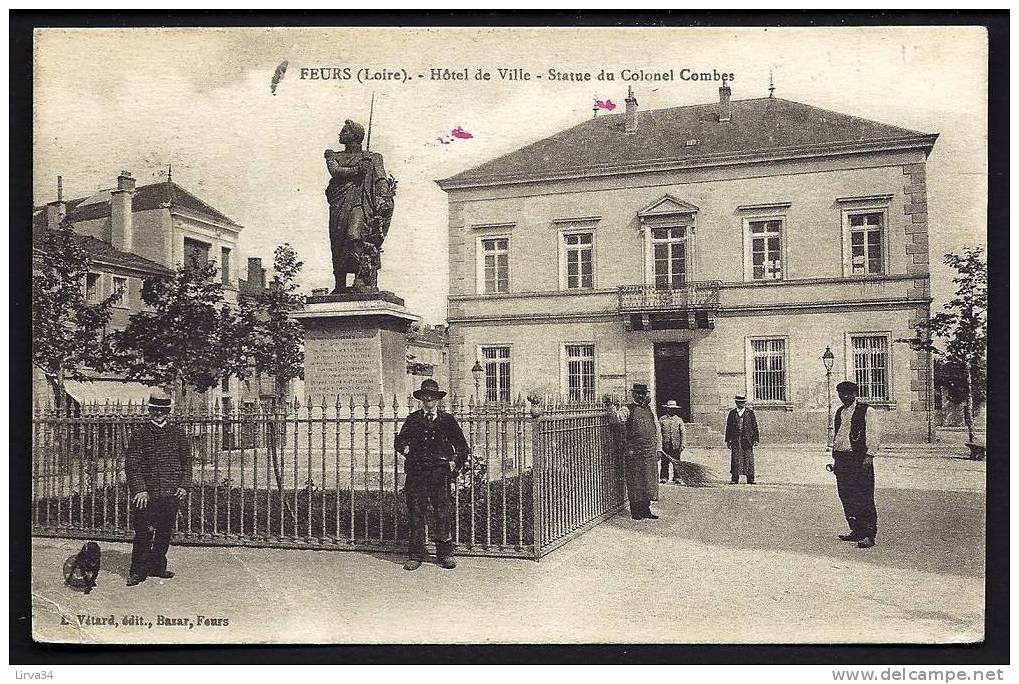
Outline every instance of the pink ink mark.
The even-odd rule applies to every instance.
[[[596,108],[611,111],[615,109],[617,105],[610,100],[600,100],[596,99],[595,104]]]
[[[460,126],[458,126],[452,129],[451,134],[454,138],[464,140],[471,139],[475,136],[469,132],[465,130]]]

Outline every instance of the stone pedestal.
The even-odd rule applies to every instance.
[[[308,297],[304,310],[294,314],[305,327],[305,393],[317,406],[324,400],[328,406],[334,405],[338,396],[345,407],[352,396],[357,404],[362,404],[366,395],[374,405],[382,395],[388,405],[394,395],[403,403],[406,390],[406,334],[410,325],[417,317],[407,311],[401,298],[387,292],[367,294],[349,293]]]

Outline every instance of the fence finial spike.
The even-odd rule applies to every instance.
[[[399,408],[398,397],[395,391],[392,396],[392,408],[395,416]]]
[[[337,411],[338,412],[342,405],[341,398],[340,394],[338,392],[335,396],[335,407]]]

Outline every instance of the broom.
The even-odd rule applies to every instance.
[[[673,464],[674,472],[678,474],[686,486],[695,487],[706,487],[711,486],[712,478],[709,470],[705,467],[697,463],[689,461],[681,461],[674,458],[663,451],[659,451],[660,456],[669,460]]]

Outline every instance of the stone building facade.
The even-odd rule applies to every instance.
[[[450,281],[448,309],[451,387],[462,396],[473,391],[472,367],[478,359],[485,369],[483,396],[503,402],[530,393],[558,393],[571,400],[597,400],[607,394],[623,395],[632,382],[647,382],[658,405],[676,398],[690,421],[720,432],[734,394],[745,394],[758,412],[765,441],[826,441],[828,403],[826,377],[821,357],[827,347],[836,355],[831,384],[848,377],[860,383],[867,400],[886,411],[889,440],[926,437],[930,392],[930,361],[901,342],[931,310],[925,164],[937,137],[772,97],[734,101],[724,85],[717,103],[641,112],[631,91],[624,114],[599,117],[437,183],[448,193]]]
[[[100,301],[117,292],[121,294],[112,311],[110,329],[122,329],[132,314],[145,308],[140,292],[146,278],[170,276],[177,266],[189,260],[216,260],[226,302],[236,304],[243,288],[264,287],[264,270],[259,259],[248,259],[246,272],[239,265],[239,236],[243,228],[206,202],[171,180],[139,186],[130,172],[122,171],[112,188],[100,190],[90,196],[65,200],[60,189],[56,200],[35,208],[33,215],[33,243],[38,249],[43,231],[55,228],[63,219],[69,221],[92,259],[94,271],[84,284],[88,298]],[[152,390],[138,383],[127,382],[114,376],[96,375],[91,382],[69,384],[68,389],[75,401],[92,402],[139,400]],[[250,403],[259,390],[251,390],[251,382],[225,377],[220,386],[205,394],[204,402],[220,404],[226,411]],[[37,398],[51,398],[53,389],[41,373],[35,373],[33,385]]]

